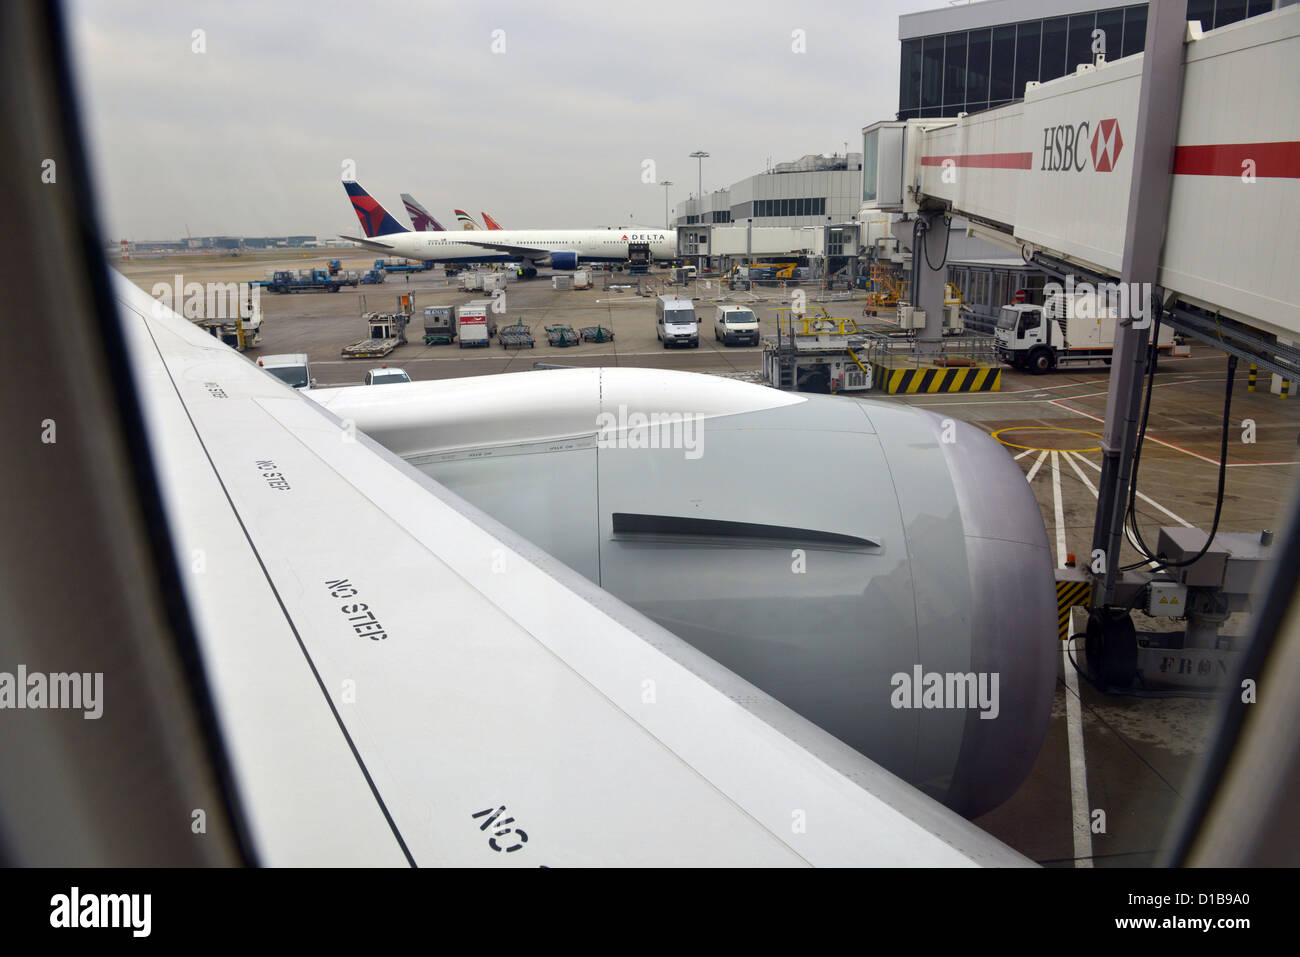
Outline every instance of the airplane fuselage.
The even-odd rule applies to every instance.
[[[391,247],[387,254],[427,261],[444,262],[492,262],[528,260],[545,266],[552,253],[575,253],[579,262],[623,262],[628,259],[630,244],[648,243],[651,259],[668,260],[677,258],[676,231],[661,229],[634,229],[554,230],[536,229],[475,231],[472,238],[534,252],[530,253],[494,249],[462,241],[455,231],[395,233],[373,237],[373,242]]]

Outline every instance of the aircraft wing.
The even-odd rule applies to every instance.
[[[380,252],[390,251],[394,249],[392,245],[369,238],[358,237],[339,234],[341,238],[360,244],[362,247]]]
[[[480,233],[474,238],[456,237],[455,242],[462,244],[478,246],[483,248],[503,252],[521,259],[533,261],[543,261],[549,259],[549,252],[535,248],[477,238]]]
[[[566,568],[117,275],[115,290],[163,498],[239,805],[261,862],[273,865],[1023,865],[1027,860],[912,788]]]

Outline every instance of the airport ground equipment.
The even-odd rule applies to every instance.
[[[385,282],[386,276],[385,271],[378,269],[371,269],[362,274],[359,281],[360,284],[377,284]]]
[[[382,270],[391,273],[413,273],[426,271],[430,267],[427,263],[419,261],[412,261],[407,259],[390,257],[386,258],[381,257],[374,260],[373,268]]]
[[[1048,724],[1059,653],[1051,552],[1036,500],[1017,463],[981,429],[890,401],[795,394],[712,376],[639,368],[583,368],[416,382],[395,395],[359,388],[330,390],[320,400],[330,411],[583,576],[657,620],[714,661],[745,676],[796,712],[961,812],[974,815],[1012,794],[1032,767]],[[918,696],[928,675],[965,675],[998,671],[998,718],[984,721],[969,697],[961,707],[922,707]],[[839,496],[771,493],[803,488],[815,473],[893,477],[881,488],[847,503]],[[736,475],[763,475],[762,483],[736,483]],[[528,489],[528,495],[501,495],[502,488]]]
[[[535,348],[535,340],[529,326],[522,323],[516,323],[511,325],[504,326],[498,331],[497,338],[500,345],[503,349],[510,348]]]
[[[1094,292],[1080,295],[1055,294],[1047,296],[1041,305],[1022,303],[1002,306],[994,333],[997,357],[1007,364],[1039,374],[1070,365],[1112,361],[1118,308],[1099,303]],[[1173,328],[1162,324],[1157,349],[1161,355],[1172,354],[1175,345]]]
[[[1300,207],[1300,114],[1294,108],[1296,62],[1300,62],[1300,8],[1294,5],[1207,32],[1188,20],[1182,0],[1154,0],[1149,4],[1144,52],[1109,63],[1100,55],[1057,80],[1027,84],[1023,101],[959,117],[880,122],[864,128],[865,169],[876,172],[864,185],[864,214],[901,213],[891,229],[901,246],[911,250],[910,296],[925,320],[914,332],[917,352],[932,357],[946,353],[940,314],[950,217],[964,218],[969,234],[1016,251],[1061,284],[1082,283],[1128,296],[1129,310],[1116,318],[1091,556],[1076,569],[1059,569],[1058,580],[1085,579],[1089,619],[1085,642],[1092,677],[1109,688],[1128,689],[1138,681],[1194,685],[1203,667],[1219,677],[1232,671],[1242,649],[1214,627],[1217,616],[1244,595],[1239,580],[1213,572],[1181,621],[1185,629],[1160,638],[1161,652],[1196,651],[1193,674],[1138,668],[1141,641],[1130,615],[1136,607],[1167,609],[1187,576],[1223,565],[1221,536],[1235,558],[1238,542],[1216,527],[1226,483],[1232,380],[1239,360],[1293,382],[1300,372],[1300,271],[1279,260],[1278,250],[1295,251],[1294,210]],[[1161,339],[1152,333],[1167,328],[1229,354],[1215,524],[1191,541],[1164,534],[1155,544],[1143,540],[1134,503]],[[1141,560],[1127,563],[1120,557],[1127,530]],[[1259,565],[1268,554],[1262,542],[1241,567]],[[1206,227],[1219,223],[1242,224],[1231,231]]]
[[[544,326],[549,345],[556,347],[568,347],[578,345],[581,341],[579,334],[572,326],[565,324],[554,324]]]
[[[333,259],[328,262],[328,271],[331,276],[337,275],[341,270],[341,259]]]
[[[628,272],[634,275],[643,275],[649,272],[652,255],[649,242],[628,242],[628,257],[625,264]]]
[[[577,290],[590,289],[592,286],[592,273],[588,270],[580,270],[574,272],[572,277],[573,281],[572,289]]]
[[[449,306],[431,306],[424,309],[424,345],[431,345],[451,344],[456,339],[456,322],[455,307]]]
[[[598,343],[614,341],[614,333],[611,328],[595,325],[596,326],[581,327],[580,332],[584,341]]]
[[[410,293],[403,293],[397,297],[398,307],[396,311],[367,313],[363,317],[367,325],[367,338],[343,347],[341,354],[343,358],[382,358],[407,342],[405,330],[411,319],[414,307],[414,296]]]
[[[343,284],[330,276],[327,269],[306,269],[302,270],[276,270],[266,287],[273,293],[294,293],[314,291],[338,292]]]
[[[552,277],[552,285],[554,290],[572,290],[573,286],[573,278],[571,275],[557,274]]]

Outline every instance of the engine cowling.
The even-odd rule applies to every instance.
[[[550,260],[552,268],[560,270],[574,270],[578,268],[579,257],[577,252],[573,251],[557,251],[551,253]]]
[[[1032,768],[1048,727],[1059,652],[1052,555],[1035,496],[1006,450],[976,428],[891,402],[793,394],[710,376],[661,370],[607,369],[558,370],[414,383],[381,390],[359,387],[312,391],[312,398],[551,555],[892,772],[968,817],[991,810],[1014,792]]]

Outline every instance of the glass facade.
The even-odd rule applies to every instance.
[[[768,217],[787,217],[817,215],[825,215],[826,201],[825,197],[802,199],[786,199],[754,200],[753,218]]]
[[[959,112],[976,112],[1023,98],[1026,82],[1052,80],[1074,70],[1078,64],[1093,62],[1094,30],[1110,61],[1143,51],[1147,16],[1146,4],[1135,5],[911,39],[902,41],[898,119],[951,116]],[[1207,30],[1273,10],[1275,0],[1187,0],[1188,20],[1199,20]]]

